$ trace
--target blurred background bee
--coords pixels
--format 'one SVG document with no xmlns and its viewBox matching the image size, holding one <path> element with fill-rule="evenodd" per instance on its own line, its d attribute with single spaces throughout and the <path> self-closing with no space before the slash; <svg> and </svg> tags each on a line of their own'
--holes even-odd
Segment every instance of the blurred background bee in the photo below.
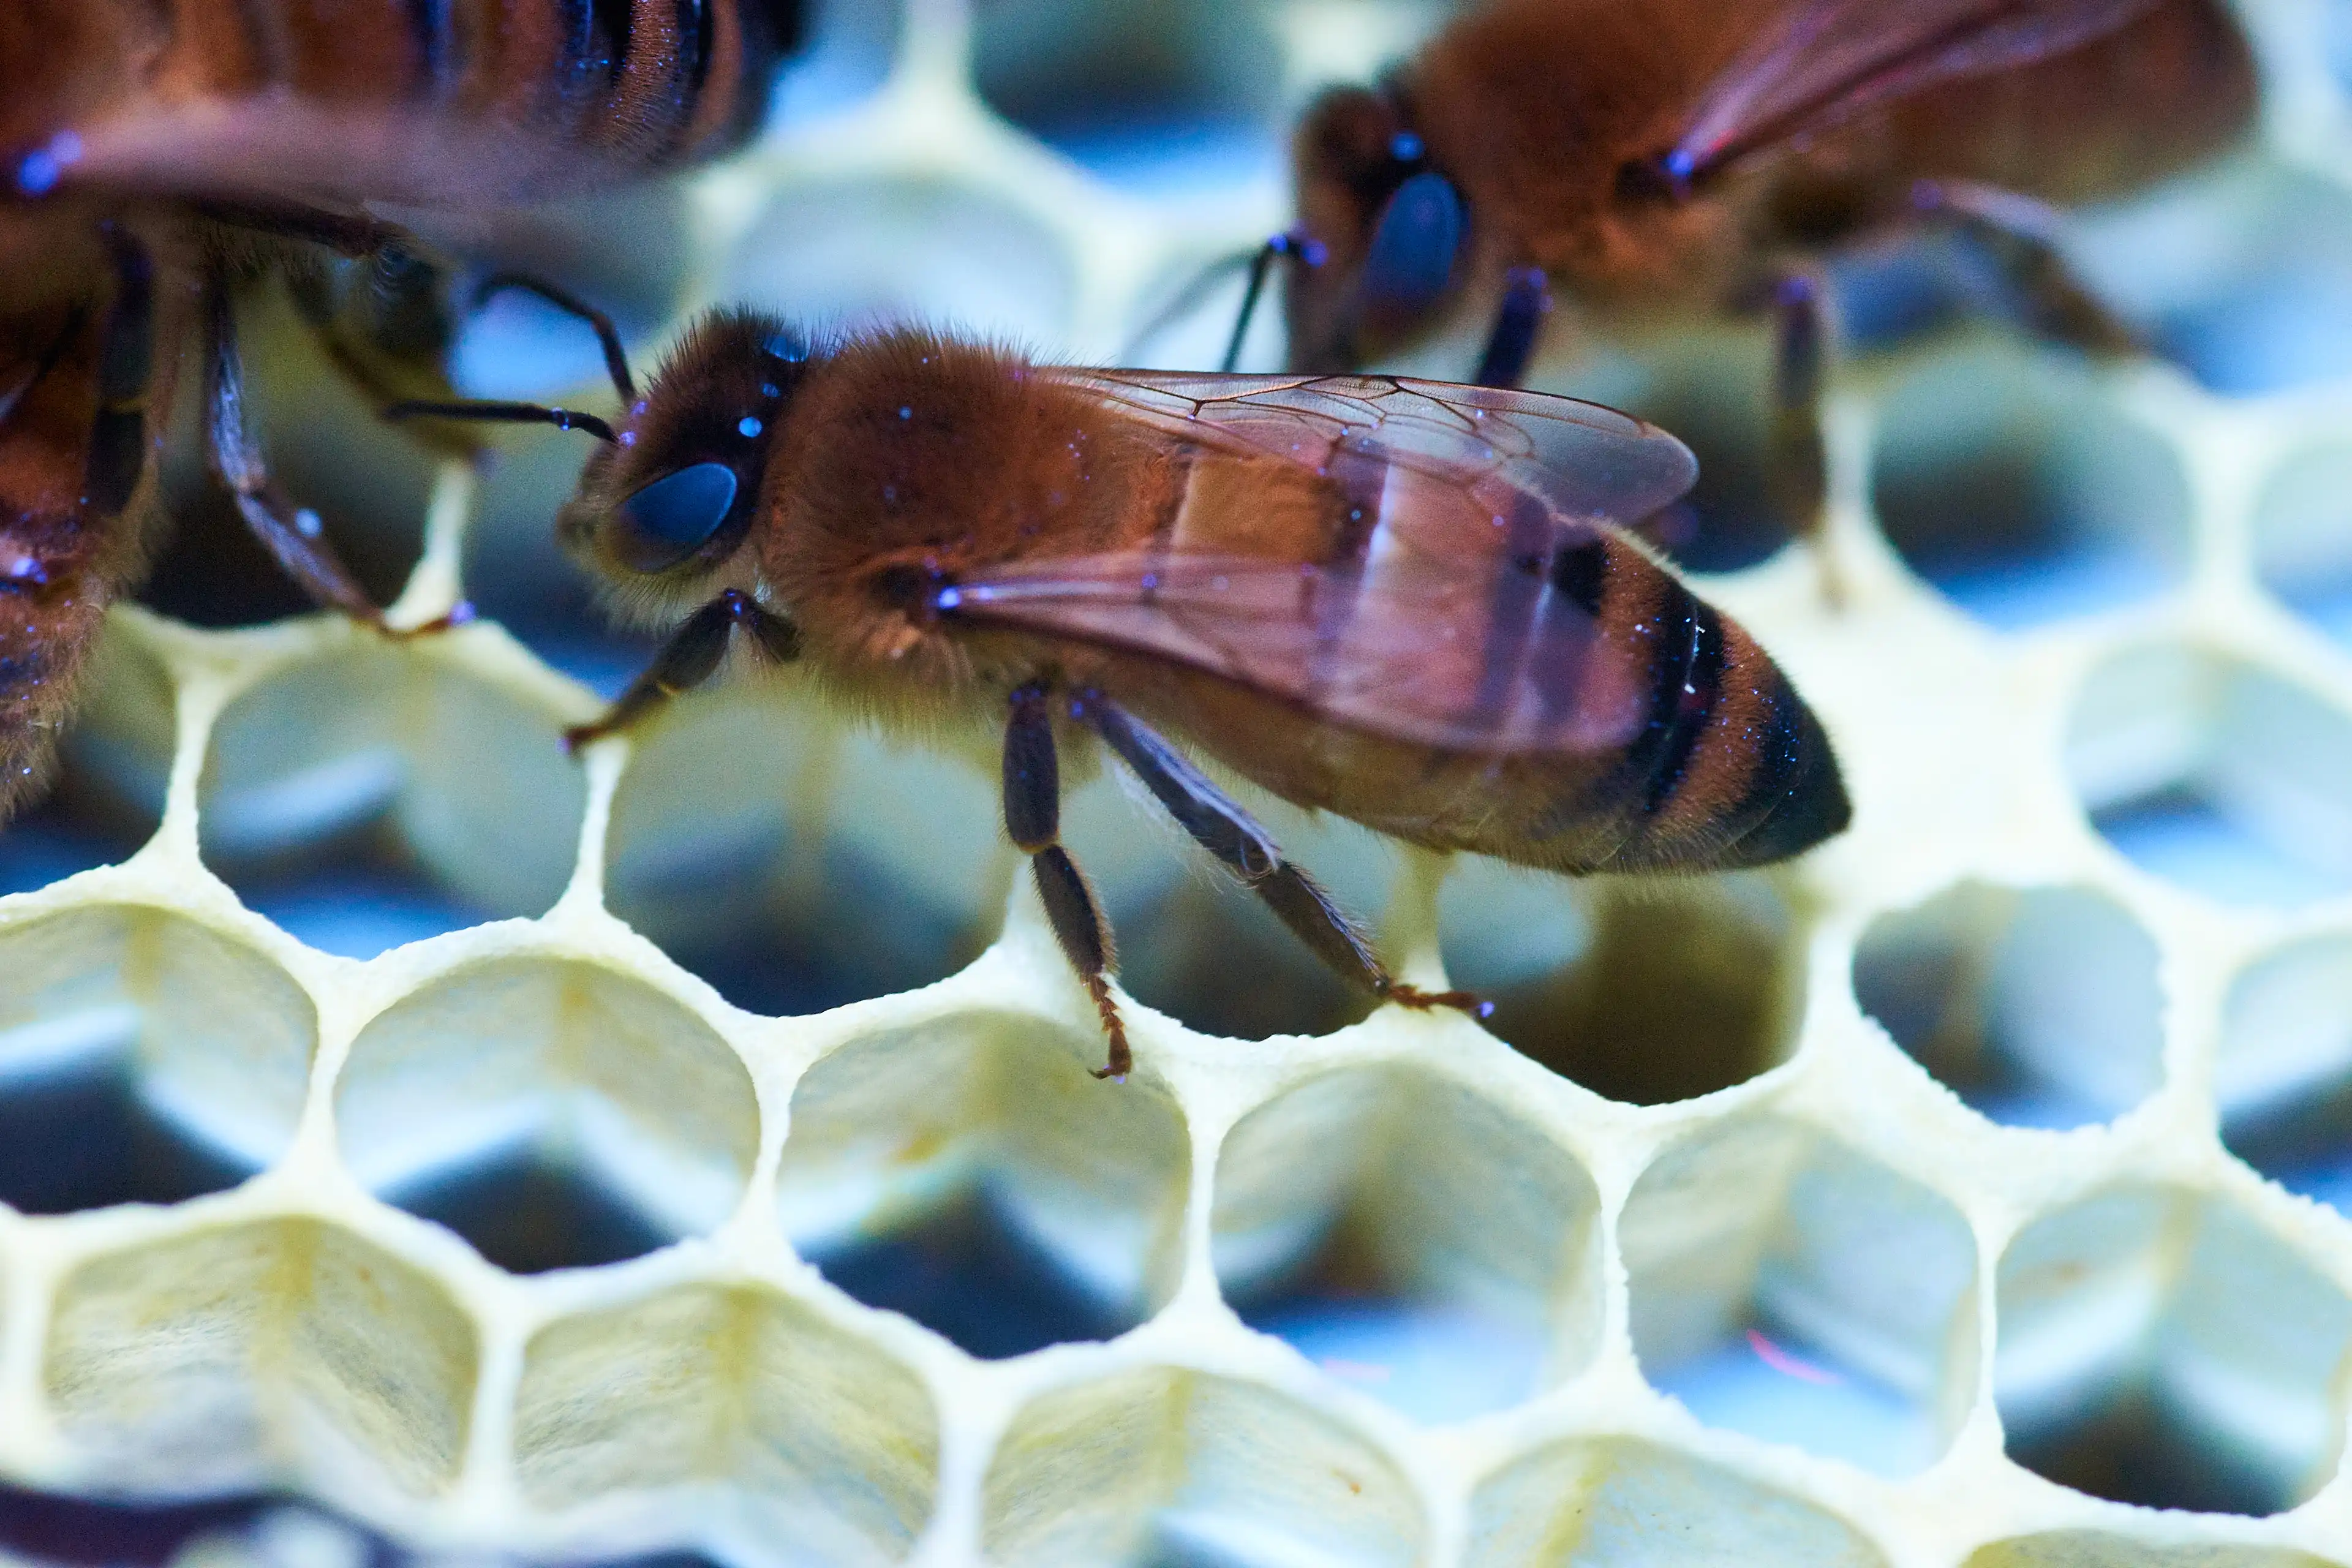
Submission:
<svg viewBox="0 0 2352 1568">
<path fill-rule="evenodd" d="M 0 816 L 38 785 L 105 607 L 139 579 L 157 542 L 156 471 L 184 342 L 199 344 L 205 457 L 246 525 L 310 600 L 382 626 L 376 601 L 329 542 L 318 515 L 273 483 L 252 432 L 236 342 L 236 290 L 257 276 L 280 275 L 329 362 L 373 402 L 444 389 L 452 324 L 447 275 L 408 237 L 408 211 L 494 210 L 690 163 L 733 144 L 759 122 L 774 68 L 799 31 L 794 0 L 452 0 L 446 5 L 276 0 L 161 9 L 123 0 L 11 0 L 0 8 Z M 462 431 L 423 431 L 444 449 L 466 450 Z"/>
<path fill-rule="evenodd" d="M 2105 355 L 2137 349 L 2141 340 L 2074 277 L 2058 247 L 2062 206 L 2120 197 L 2208 160 L 2242 136 L 2255 113 L 2256 75 L 2247 39 L 2221 0 L 1787 0 L 1758 6 L 1702 0 L 1631 6 L 1606 0 L 1492 0 L 1452 24 L 1373 86 L 1328 89 L 1304 114 L 1291 143 L 1298 222 L 1259 253 L 1226 360 L 1233 363 L 1270 268 L 1283 263 L 1288 365 L 1333 372 L 1412 354 L 1465 319 L 1486 322 L 1483 348 L 1452 371 L 1498 386 L 1521 383 L 1559 296 L 1581 333 L 1640 341 L 1699 317 L 1765 310 L 1775 319 L 1769 429 L 1759 479 L 1784 528 L 1817 529 L 1824 499 L 1820 416 L 1828 262 L 1874 242 L 1935 226 L 1959 233 L 1997 268 L 2000 301 L 2038 334 Z"/>
<path fill-rule="evenodd" d="M 1083 736 L 1108 743 L 1183 827 L 1339 975 L 1380 1001 L 1474 1008 L 1465 993 L 1427 994 L 1391 976 L 1359 927 L 1163 730 L 1280 797 L 1417 845 L 1565 873 L 1715 870 L 1780 861 L 1843 829 L 1851 812 L 1827 735 L 1765 651 L 1621 533 L 1685 491 L 1696 467 L 1673 436 L 1603 407 L 1542 394 L 1361 376 L 1296 377 L 1063 369 L 918 329 L 859 335 L 814 353 L 779 320 L 724 311 L 697 325 L 641 400 L 607 334 L 625 413 L 617 428 L 564 409 L 418 402 L 397 414 L 541 419 L 602 438 L 557 528 L 624 607 L 672 633 L 652 665 L 574 745 L 630 726 L 717 670 L 738 627 L 775 661 L 806 660 L 823 689 L 892 727 L 920 734 L 1002 727 L 1003 826 L 1030 865 L 1057 939 L 1102 1016 L 1111 1077 L 1129 1070 L 1108 921 L 1061 839 L 1059 747 Z"/>
</svg>

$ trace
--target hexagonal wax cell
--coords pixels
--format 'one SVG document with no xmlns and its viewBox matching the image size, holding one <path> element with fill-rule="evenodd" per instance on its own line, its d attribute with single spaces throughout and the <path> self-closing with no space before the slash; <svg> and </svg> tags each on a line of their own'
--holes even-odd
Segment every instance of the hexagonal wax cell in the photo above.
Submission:
<svg viewBox="0 0 2352 1568">
<path fill-rule="evenodd" d="M 2234 980 L 2225 1001 L 2221 1039 L 2214 1061 L 2212 1080 L 2223 1142 L 2237 1156 L 2282 1185 L 2352 1215 L 2352 939 L 2324 935 L 2296 942 L 2256 959 Z"/>
<path fill-rule="evenodd" d="M 2352 645 L 2352 447 L 2323 446 L 2296 454 L 2273 473 L 2263 487 L 2252 525 L 2252 542 L 2256 573 L 2264 587 L 2299 616 L 2339 644 Z"/>
<path fill-rule="evenodd" d="M 456 665 L 446 653 L 422 643 L 370 647 L 294 667 L 244 693 L 221 714 L 211 738 L 200 789 L 199 834 L 205 861 L 256 910 L 317 948 L 369 958 L 391 947 L 493 919 L 542 913 L 564 889 L 576 858 L 586 791 L 580 767 L 562 752 L 557 719 Z"/>
<path fill-rule="evenodd" d="M 1580 881 L 1465 858 L 1440 888 L 1439 912 L 1442 950 L 1449 980 L 1493 1002 L 1487 1029 L 1535 1061 L 1607 1098 L 1645 1105 L 1690 1099 L 1743 1082 L 1778 1064 L 1794 1051 L 1804 997 L 1806 929 L 1770 879 L 1745 874 L 1703 879 Z"/>
<path fill-rule="evenodd" d="M 1078 1564 L 1141 1568 L 1171 1563 L 1349 1563 L 1370 1568 L 1402 1568 L 1423 1562 L 1427 1531 L 1420 1500 L 1393 1461 L 1342 1418 L 1261 1384 L 1169 1365 L 1072 1381 L 1034 1398 L 1013 1417 L 989 1464 L 981 1497 L 982 1544 L 989 1562 L 1005 1568 L 1075 1568 Z"/>
<path fill-rule="evenodd" d="M 1777 1118 L 1743 1117 L 1690 1137 L 1664 1153 L 1637 1181 L 1621 1218 L 1633 1344 L 1646 1379 L 1706 1422 L 1897 1477 L 1916 1472 L 1939 1458 L 1974 1394 L 1974 1339 L 1959 1331 L 1971 1312 L 1978 1259 L 1972 1231 L 1952 1205 L 1930 1189 L 1811 1128 Z"/>
<path fill-rule="evenodd" d="M 983 948 L 1001 918 L 1012 853 L 1001 841 L 994 782 L 969 759 L 933 748 L 888 742 L 834 722 L 803 693 L 751 681 L 681 699 L 639 732 L 614 801 L 607 842 L 607 907 L 740 1007 L 772 1015 L 805 1014 L 927 984 L 963 966 Z"/>
<path fill-rule="evenodd" d="M 994 1012 L 955 1015 L 851 1041 L 812 1068 L 797 1086 L 778 1175 L 777 1205 L 788 1238 L 833 1284 L 868 1306 L 906 1314 L 978 1358 L 1007 1358 L 1062 1342 L 1109 1339 L 1150 1317 L 1172 1293 L 1179 1271 L 1191 1151 L 1180 1109 L 1167 1090 L 1144 1076 L 1110 1087 L 1092 1078 L 1101 1042 L 1031 1017 Z"/>
<path fill-rule="evenodd" d="M 1247 1324 L 1285 1341 L 1328 1374 L 1425 1422 L 1453 1421 L 1514 1405 L 1580 1372 L 1597 1349 L 1601 1310 L 1596 1192 L 1590 1174 L 1548 1134 L 1484 1096 L 1422 1069 L 1392 1067 L 1332 1071 L 1288 1090 L 1239 1121 L 1220 1152 L 1210 1246 L 1221 1289 Z"/>
<path fill-rule="evenodd" d="M 81 1261 L 58 1284 L 40 1366 L 43 1388 L 79 1477 L 106 1489 L 186 1495 L 285 1483 L 289 1469 L 320 1490 L 429 1497 L 453 1483 L 467 1444 L 479 1352 L 474 1319 L 436 1279 L 331 1221 L 292 1216 L 204 1228 L 100 1252 Z"/>
<path fill-rule="evenodd" d="M 611 1520 L 619 1504 L 659 1519 L 688 1510 L 714 1542 L 733 1538 L 751 1561 L 787 1540 L 794 1563 L 857 1568 L 901 1560 L 932 1512 L 938 1479 L 939 1415 L 925 1384 L 887 1351 L 803 1303 L 758 1286 L 695 1283 L 555 1319 L 535 1333 L 526 1348 L 515 1410 L 515 1465 L 524 1496 L 535 1509 Z"/>
<path fill-rule="evenodd" d="M 2352 892 L 2352 800 L 2341 782 L 2352 773 L 2352 719 L 2319 694 L 2242 659 L 2180 644 L 2156 644 L 2118 652 L 2093 669 L 2077 694 L 2069 723 L 2064 762 L 2093 825 L 2116 849 L 2147 871 L 2225 902 L 2294 907 Z"/>
<path fill-rule="evenodd" d="M 138 905 L 88 905 L 0 928 L 0 1201 L 28 1213 L 67 1213 L 125 1202 L 171 1203 L 230 1187 L 278 1158 L 291 1143 L 306 1094 L 318 1029 L 315 1005 L 291 978 L 262 954 L 188 918 Z"/>
<path fill-rule="evenodd" d="M 1757 1479 L 1649 1441 L 1620 1437 L 1555 1442 L 1517 1458 L 1481 1481 L 1473 1495 L 1465 1568 L 1884 1568 L 1886 1559 L 1866 1537 L 1830 1511 Z"/>
<path fill-rule="evenodd" d="M 1995 1393 L 2011 1457 L 2042 1476 L 2096 1496 L 2151 1507 L 2269 1516 L 2297 1505 L 2325 1484 L 2335 1468 L 2346 1409 L 2340 1369 L 2352 1344 L 2352 1299 L 2315 1264 L 2230 1200 L 2178 1189 L 2124 1184 L 2042 1216 L 2013 1238 L 1999 1265 Z"/>
<path fill-rule="evenodd" d="M 1885 539 L 1913 571 L 1970 616 L 2000 629 L 2023 628 L 2145 598 L 2180 581 L 2188 568 L 2192 529 L 2187 481 L 2169 443 L 2116 407 L 2095 379 L 2051 352 L 2004 343 L 1938 355 L 1896 387 L 1881 411 L 1872 472 L 1872 502 Z"/>
<path fill-rule="evenodd" d="M 2122 908 L 2100 894 L 2075 888 L 2003 889 L 1970 882 L 1871 924 L 1854 953 L 1853 980 L 1857 1000 L 1915 1059 L 1979 1113 L 2006 1125 L 2060 1128 L 2108 1120 L 2137 1104 L 2161 1084 L 2162 1032 L 2157 945 Z"/>
<path fill-rule="evenodd" d="M 758 1149 L 758 1109 L 751 1077 L 737 1054 L 701 1018 L 643 982 L 574 960 L 519 956 L 467 963 L 427 984 L 379 1014 L 355 1040 L 337 1083 L 336 1113 L 341 1150 L 355 1177 L 386 1202 L 456 1230 L 495 1265 L 521 1273 L 616 1262 L 716 1227 L 737 1205 Z"/>
</svg>

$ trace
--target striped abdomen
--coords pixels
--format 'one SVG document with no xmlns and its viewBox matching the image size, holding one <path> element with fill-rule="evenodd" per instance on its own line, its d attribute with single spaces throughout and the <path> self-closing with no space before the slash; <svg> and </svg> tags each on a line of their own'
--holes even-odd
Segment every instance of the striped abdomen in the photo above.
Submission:
<svg viewBox="0 0 2352 1568">
<path fill-rule="evenodd" d="M 734 141 L 759 115 L 774 64 L 797 34 L 798 0 L 28 0 L 0 26 L 0 97 L 15 100 L 0 112 L 5 141 L 37 142 L 56 130 L 89 124 L 112 113 L 165 111 L 214 100 L 289 99 L 331 110 L 387 110 L 532 131 L 642 168 L 686 161 Z"/>
<path fill-rule="evenodd" d="M 1470 489 L 1367 452 L 1342 452 L 1323 475 L 1279 462 L 1196 454 L 1150 527 L 1150 548 L 1170 564 L 1157 576 L 1190 598 L 1168 618 L 1202 634 L 1211 676 L 1176 679 L 1135 655 L 1156 647 L 1104 618 L 1110 639 L 1129 644 L 1103 676 L 1147 711 L 1280 795 L 1414 842 L 1564 871 L 1706 868 L 1762 863 L 1798 853 L 1844 827 L 1850 811 L 1826 734 L 1778 668 L 1749 637 L 1617 532 L 1564 519 L 1530 496 Z M 1181 562 L 1249 557 L 1306 564 L 1292 636 L 1269 634 L 1262 605 L 1218 619 L 1219 580 L 1239 595 L 1235 572 L 1188 582 Z"/>
</svg>

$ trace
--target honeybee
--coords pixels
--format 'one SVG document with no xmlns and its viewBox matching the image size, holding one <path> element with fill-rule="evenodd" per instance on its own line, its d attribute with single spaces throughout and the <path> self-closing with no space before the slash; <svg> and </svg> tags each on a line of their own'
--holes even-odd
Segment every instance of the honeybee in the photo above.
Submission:
<svg viewBox="0 0 2352 1568">
<path fill-rule="evenodd" d="M 374 401 L 446 391 L 447 279 L 373 203 L 457 210 L 579 192 L 704 157 L 740 139 L 763 106 L 772 69 L 797 31 L 796 0 L 258 0 L 160 7 L 142 0 L 8 0 L 0 5 L 0 821 L 41 782 L 105 607 L 137 583 L 152 543 L 156 459 L 184 342 L 200 338 L 207 456 L 250 528 L 311 598 L 383 629 L 383 616 L 325 538 L 317 516 L 275 488 L 247 424 L 231 294 L 239 279 L 278 270 L 333 361 Z"/>
<path fill-rule="evenodd" d="M 921 730 L 1003 727 L 1003 811 L 1062 947 L 1100 1013 L 1111 1077 L 1131 1063 L 1113 991 L 1113 935 L 1057 831 L 1061 749 L 1103 742 L 1192 836 L 1341 976 L 1381 999 L 1416 1007 L 1479 1005 L 1396 980 L 1357 925 L 1187 753 L 1190 747 L 1282 797 L 1428 848 L 1478 853 L 1558 872 L 1693 870 L 1757 865 L 1795 855 L 1844 827 L 1850 809 L 1827 734 L 1765 651 L 1621 531 L 1684 492 L 1696 471 L 1687 448 L 1667 433 L 1604 407 L 1541 394 L 1366 376 L 1233 375 L 1058 368 L 920 330 L 891 330 L 812 347 L 775 319 L 723 311 L 698 322 L 616 428 L 559 408 L 539 412 L 604 438 L 556 521 L 561 542 L 641 618 L 676 628 L 652 665 L 574 744 L 618 731 L 718 669 L 738 629 L 771 660 L 804 662 L 828 693 L 864 712 Z"/>
<path fill-rule="evenodd" d="M 2206 159 L 2247 129 L 2256 103 L 2249 44 L 2220 0 L 1494 0 L 1447 28 L 1375 87 L 1330 89 L 1307 110 L 1293 141 L 1298 224 L 1258 254 L 1225 364 L 1231 370 L 1270 267 L 1286 261 L 1289 366 L 1296 371 L 1349 371 L 1411 346 L 1465 309 L 1491 308 L 1494 321 L 1474 380 L 1500 386 L 1520 383 L 1558 288 L 1607 329 L 1635 336 L 1677 318 L 1763 306 L 1777 319 L 1774 419 L 1766 468 L 1777 505 L 1801 531 L 1818 528 L 1824 496 L 1819 410 L 1826 335 L 1820 261 L 1843 248 L 1920 223 L 1953 226 L 1984 244 L 2004 268 L 2034 330 L 2105 354 L 2137 349 L 2137 337 L 2072 277 L 2054 243 L 2062 205 L 2124 195 Z"/>
</svg>

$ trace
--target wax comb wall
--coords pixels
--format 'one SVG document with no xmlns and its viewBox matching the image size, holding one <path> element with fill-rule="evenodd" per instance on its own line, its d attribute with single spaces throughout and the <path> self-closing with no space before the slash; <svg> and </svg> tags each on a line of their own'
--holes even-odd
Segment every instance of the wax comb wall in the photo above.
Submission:
<svg viewBox="0 0 2352 1568">
<path fill-rule="evenodd" d="M 1831 421 L 1841 614 L 1824 609 L 1813 560 L 1736 528 L 1741 467 L 1764 341 L 1736 333 L 1545 373 L 1674 416 L 1708 457 L 1715 595 L 1775 650 L 1834 732 L 1859 809 L 1852 833 L 1785 872 L 1660 887 L 1591 886 L 1407 859 L 1347 826 L 1265 815 L 1426 984 L 1444 975 L 1497 999 L 1493 1023 L 1361 1008 L 1106 776 L 1078 794 L 1067 829 L 1120 923 L 1139 1070 L 1123 1087 L 1089 1079 L 1102 1043 L 997 830 L 992 758 L 908 750 L 835 724 L 781 679 L 714 689 L 580 765 L 558 749 L 644 646 L 604 632 L 545 534 L 580 448 L 558 434 L 513 437 L 490 478 L 430 477 L 352 416 L 283 462 L 354 529 L 369 509 L 417 555 L 401 613 L 421 617 L 468 593 L 489 620 L 398 647 L 327 619 L 200 631 L 138 608 L 116 615 L 59 799 L 0 838 L 0 1480 L 149 1503 L 274 1489 L 331 1506 L 425 1551 L 570 1559 L 688 1550 L 729 1564 L 1169 1564 L 1825 1568 L 2321 1568 L 2352 1549 L 2352 7 L 2247 0 L 2268 79 L 2262 146 L 2148 203 L 2084 222 L 2080 263 L 2183 363 L 2096 370 L 1979 322 L 1841 371 Z M 614 303 L 644 359 L 688 308 L 739 298 L 838 321 L 919 310 L 1081 359 L 1108 359 L 1202 266 L 1283 221 L 1280 119 L 1317 80 L 1364 74 L 1441 18 L 1391 1 L 908 0 L 904 13 L 837 5 L 761 147 L 686 190 L 545 237 L 546 264 Z M 470 328 L 464 363 L 480 393 L 594 397 L 593 345 L 510 296 Z M 1148 347 L 1160 362 L 1213 363 L 1222 311 L 1205 307 Z M 324 421 L 292 372 L 257 388 Z"/>
</svg>

